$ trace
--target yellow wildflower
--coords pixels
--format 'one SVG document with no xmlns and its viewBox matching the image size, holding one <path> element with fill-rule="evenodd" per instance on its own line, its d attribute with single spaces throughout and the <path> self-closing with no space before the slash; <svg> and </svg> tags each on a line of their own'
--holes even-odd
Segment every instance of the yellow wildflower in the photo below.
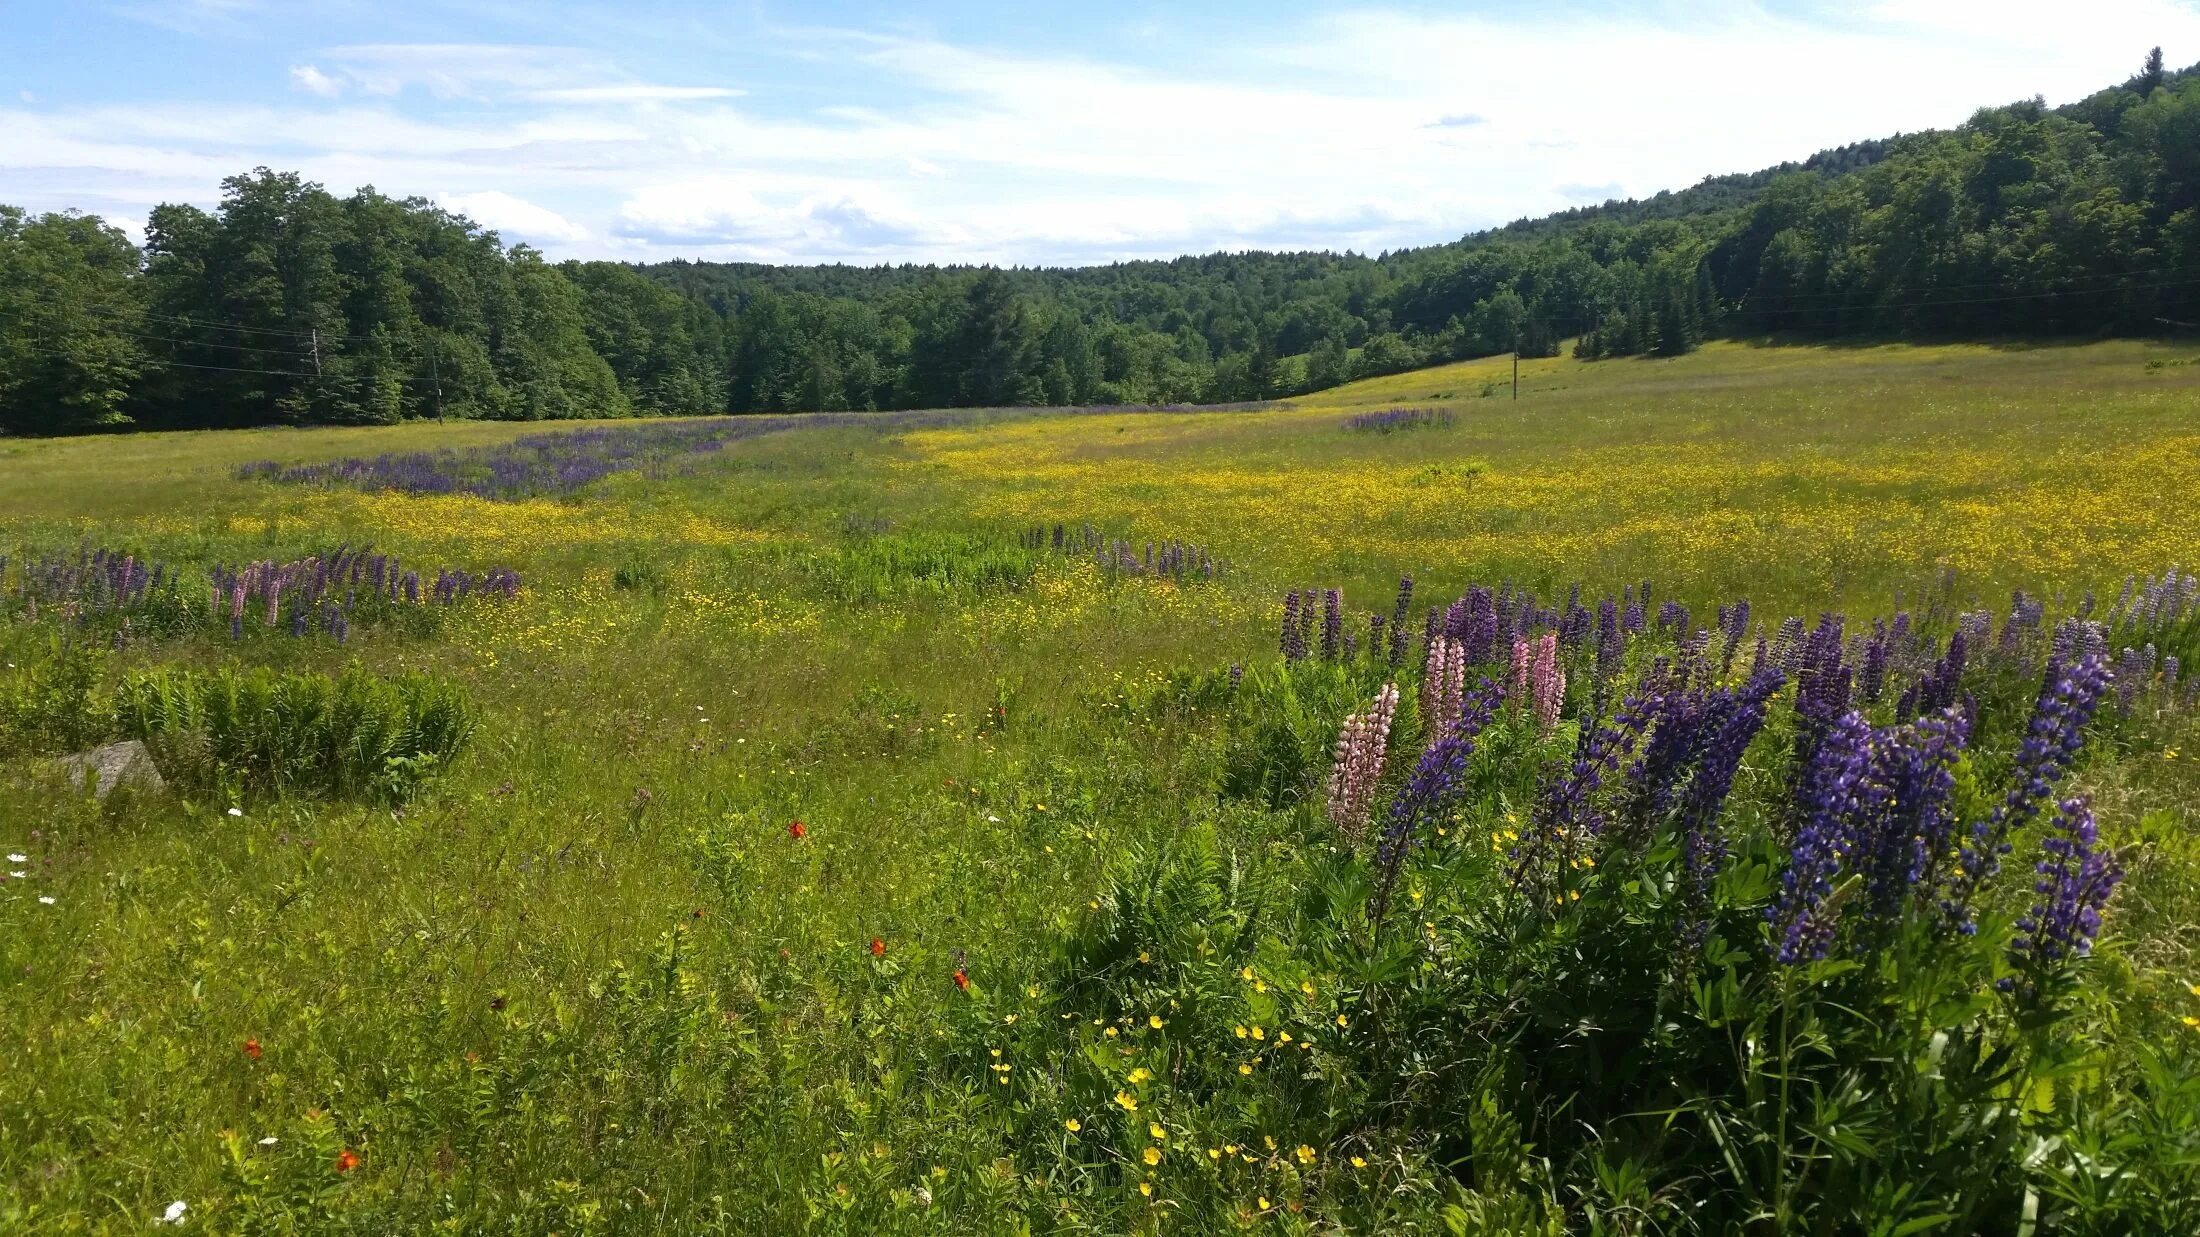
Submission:
<svg viewBox="0 0 2200 1237">
<path fill-rule="evenodd" d="M 1138 1103 L 1137 1099 L 1126 1091 L 1119 1090 L 1115 1098 L 1117 1104 L 1127 1111 L 1135 1111 Z"/>
<path fill-rule="evenodd" d="M 1143 1152 L 1142 1158 L 1148 1166 L 1155 1166 L 1161 1161 L 1162 1154 L 1160 1149 L 1149 1145 Z"/>
<path fill-rule="evenodd" d="M 1158 1122 L 1149 1122 L 1149 1133 L 1152 1138 L 1156 1140 L 1165 1140 L 1168 1136 L 1167 1132 Z"/>
<path fill-rule="evenodd" d="M 1065 1120 L 1064 1125 L 1066 1130 L 1072 1133 L 1080 1132 L 1082 1128 L 1081 1121 L 1074 1117 Z"/>
<path fill-rule="evenodd" d="M 1303 1144 L 1296 1148 L 1295 1155 L 1301 1164 L 1312 1164 L 1318 1155 L 1311 1146 Z"/>
</svg>

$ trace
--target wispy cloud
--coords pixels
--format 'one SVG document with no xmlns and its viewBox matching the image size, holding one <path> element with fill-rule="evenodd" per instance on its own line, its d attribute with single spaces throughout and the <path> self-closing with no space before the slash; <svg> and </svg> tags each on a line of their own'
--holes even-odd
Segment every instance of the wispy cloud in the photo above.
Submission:
<svg viewBox="0 0 2200 1237">
<path fill-rule="evenodd" d="M 1075 261 L 1246 246 L 1381 249 L 1448 238 L 1471 228 L 1607 197 L 1646 194 L 1859 139 L 1959 121 L 1977 106 L 2035 94 L 2065 99 L 2121 78 L 2156 41 L 2187 61 L 2200 55 L 2200 8 L 2179 0 L 2093 0 L 2083 30 L 2048 38 L 2050 0 L 1885 0 L 1859 12 L 1776 10 L 1744 0 L 1630 16 L 1562 10 L 1517 17 L 1343 9 L 1255 31 L 1189 64 L 1159 54 L 1192 41 L 1158 36 L 1135 61 L 875 28 L 786 30 L 754 22 L 716 34 L 691 55 L 589 34 L 590 48 L 523 41 L 509 24 L 475 25 L 478 42 L 361 42 L 284 46 L 258 94 L 210 89 L 198 97 L 0 111 L 0 177 L 34 203 L 138 210 L 149 193 L 212 199 L 219 176 L 262 162 L 299 169 L 342 190 L 370 181 L 389 192 L 434 192 L 503 233 L 565 254 L 686 255 L 767 259 Z M 564 9 L 528 11 L 528 31 L 559 26 Z M 2039 21 L 1977 21 L 2016 5 Z M 252 0 L 204 0 L 214 16 Z"/>
</svg>

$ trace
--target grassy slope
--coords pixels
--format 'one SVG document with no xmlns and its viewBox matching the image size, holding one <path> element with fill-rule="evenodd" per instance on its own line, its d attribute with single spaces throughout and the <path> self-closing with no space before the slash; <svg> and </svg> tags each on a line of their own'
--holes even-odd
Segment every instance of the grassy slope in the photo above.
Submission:
<svg viewBox="0 0 2200 1237">
<path fill-rule="evenodd" d="M 1165 672 L 1270 656 L 1277 595 L 1289 583 L 1345 583 L 1359 607 L 1381 606 L 1401 570 L 1420 574 L 1429 600 L 1473 578 L 1641 580 L 1700 607 L 1742 591 L 1781 612 L 1871 602 L 1953 563 L 1991 605 L 2008 584 L 2101 585 L 2193 554 L 2190 497 L 2200 479 L 2200 366 L 2145 368 L 2191 351 L 2114 342 L 2075 348 L 1760 348 L 1725 344 L 1676 361 L 1527 362 L 1520 402 L 1479 395 L 1510 362 L 1475 362 L 1355 384 L 1264 413 L 1050 417 L 885 436 L 858 427 L 758 439 L 670 481 L 616 478 L 585 502 L 514 504 L 290 490 L 229 479 L 234 464 L 494 440 L 541 427 L 479 425 L 164 435 L 9 444 L 0 460 L 0 516 L 11 541 L 55 547 L 84 538 L 204 563 L 370 542 L 420 561 L 521 567 L 530 590 L 515 609 L 456 623 L 437 640 L 301 650 L 281 641 L 133 650 L 117 659 L 429 667 L 457 675 L 492 713 L 478 751 L 436 800 L 404 813 L 280 801 L 231 821 L 214 804 L 154 805 L 109 820 L 57 794 L 32 762 L 6 762 L 0 844 L 31 849 L 56 906 L 0 892 L 0 1215 L 47 1231 L 135 1223 L 177 1197 L 203 1209 L 271 1187 L 232 1163 L 220 1134 L 283 1140 L 258 1160 L 278 1183 L 315 1181 L 328 1139 L 364 1148 L 368 1163 L 333 1202 L 407 1227 L 515 1214 L 525 1230 L 710 1219 L 752 1229 L 813 1221 L 854 1195 L 871 1215 L 948 1228 L 991 1225 L 1012 1196 L 964 1099 L 910 1090 L 927 1037 L 955 1014 L 947 974 L 961 949 L 982 986 L 1014 991 L 1036 932 L 1070 921 L 1111 862 L 1205 808 L 1198 738 L 1109 722 L 1116 692 Z M 852 516 L 897 530 L 1003 531 L 1053 519 L 1208 544 L 1235 567 L 1217 587 L 1110 586 L 1061 564 L 1015 594 L 920 594 L 860 606 L 834 599 Z M 1349 410 L 1434 402 L 1460 410 L 1456 428 L 1381 437 L 1341 429 Z M 2182 765 L 2157 762 L 2118 793 L 2192 816 Z M 647 558 L 669 582 L 659 595 L 613 590 L 612 567 Z M 696 1080 L 676 1067 L 724 1036 L 738 1065 Z M 919 1181 L 941 1200 L 929 1221 L 907 1208 Z M 34 657 L 42 634 L 16 630 L 9 659 Z M 1010 708 L 1005 733 L 974 724 L 996 700 Z M 874 934 L 892 944 L 883 972 L 860 949 Z M 797 815 L 812 832 L 798 848 L 780 830 Z M 2184 966 L 2186 946 L 2162 945 L 2155 964 Z"/>
</svg>

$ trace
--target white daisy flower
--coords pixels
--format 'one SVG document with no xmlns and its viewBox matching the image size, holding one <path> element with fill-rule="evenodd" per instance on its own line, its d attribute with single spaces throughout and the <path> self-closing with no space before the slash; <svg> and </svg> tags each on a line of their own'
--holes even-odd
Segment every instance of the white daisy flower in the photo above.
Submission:
<svg viewBox="0 0 2200 1237">
<path fill-rule="evenodd" d="M 8 862 L 13 863 L 22 863 L 27 862 L 27 855 L 22 853 L 16 853 L 12 852 L 7 855 Z"/>
<path fill-rule="evenodd" d="M 227 808 L 227 814 L 231 817 L 242 817 L 244 813 L 241 808 L 235 807 Z"/>
<path fill-rule="evenodd" d="M 187 1203 L 181 1199 L 171 1202 L 155 1223 L 165 1225 L 179 1225 L 183 1223 L 188 1207 Z"/>
<path fill-rule="evenodd" d="M 56 897 L 49 895 L 43 895 L 38 898 L 39 903 L 50 906 L 56 904 Z"/>
<path fill-rule="evenodd" d="M 12 870 L 9 875 L 14 879 L 27 879 L 27 872 L 23 870 Z"/>
</svg>

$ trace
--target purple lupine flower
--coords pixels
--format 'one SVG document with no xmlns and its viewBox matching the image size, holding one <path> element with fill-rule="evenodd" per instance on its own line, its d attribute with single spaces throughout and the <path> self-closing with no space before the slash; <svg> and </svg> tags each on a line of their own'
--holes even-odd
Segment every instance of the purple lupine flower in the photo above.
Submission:
<svg viewBox="0 0 2200 1237">
<path fill-rule="evenodd" d="M 1471 586 L 1454 611 L 1459 615 L 1459 625 L 1455 638 L 1461 642 L 1467 664 L 1482 665 L 1495 660 L 1498 631 L 1497 613 L 1494 595 L 1490 589 L 1480 586 Z"/>
<path fill-rule="evenodd" d="M 2089 655 L 2106 658 L 2108 629 L 2103 625 L 2075 619 L 2067 619 L 2058 624 L 2051 640 L 2051 657 L 2066 663 L 2073 663 Z"/>
<path fill-rule="evenodd" d="M 2020 965 L 2035 973 L 2064 961 L 2087 956 L 2102 927 L 2101 914 L 2124 874 L 2112 854 L 2100 848 L 2094 816 L 2084 799 L 2073 798 L 2060 803 L 2053 834 L 2041 842 L 2045 857 L 2036 866 L 2035 900 L 2027 914 L 2016 923 L 2020 933 L 2012 940 L 2011 955 Z"/>
<path fill-rule="evenodd" d="M 1783 966 L 1824 959 L 1832 941 L 1839 908 L 1828 904 L 1834 893 L 1834 880 L 1845 858 L 1857 847 L 1856 824 L 1870 812 L 1873 731 L 1860 713 L 1850 711 L 1831 721 L 1800 779 L 1800 795 L 1805 811 L 1793 843 L 1779 898 L 1765 912 L 1774 929 L 1776 958 Z"/>
<path fill-rule="evenodd" d="M 1597 612 L 1597 636 L 1595 666 L 1597 679 L 1600 684 L 1607 682 L 1618 672 L 1623 660 L 1628 636 L 1621 625 L 1617 603 L 1608 596 L 1599 600 Z"/>
<path fill-rule="evenodd" d="M 1685 972 L 1708 938 L 1711 889 L 1722 867 L 1727 850 L 1717 822 L 1746 750 L 1764 724 L 1768 700 L 1785 684 L 1785 675 L 1769 664 L 1753 674 L 1737 693 L 1706 746 L 1679 806 L 1683 867 L 1681 886 L 1682 915 L 1676 941 L 1680 970 Z"/>
<path fill-rule="evenodd" d="M 1884 689 L 1892 637 L 1890 630 L 1883 620 L 1874 618 L 1872 635 L 1866 641 L 1858 673 L 1858 694 L 1866 703 L 1877 703 Z"/>
<path fill-rule="evenodd" d="M 1379 932 L 1387 913 L 1388 904 L 1418 826 L 1441 818 L 1462 790 L 1468 763 L 1480 734 L 1496 708 L 1498 687 L 1486 678 L 1465 699 L 1458 713 L 1443 727 L 1437 738 L 1425 747 L 1408 782 L 1393 801 L 1390 821 L 1377 852 L 1378 877 L 1370 912 L 1374 930 Z"/>
<path fill-rule="evenodd" d="M 1805 629 L 1802 619 L 1797 616 L 1790 616 L 1782 620 L 1771 640 L 1769 651 L 1770 662 L 1791 677 L 1798 673 L 1805 637 Z"/>
<path fill-rule="evenodd" d="M 1967 660 L 1968 642 L 1963 630 L 1952 632 L 1946 653 L 1904 693 L 1898 705 L 1898 712 L 1906 715 L 1941 710 L 1956 703 Z"/>
<path fill-rule="evenodd" d="M 1400 579 L 1394 611 L 1391 616 L 1388 655 L 1388 664 L 1393 671 L 1403 668 L 1407 652 L 1407 632 L 1406 628 L 1415 581 L 1410 573 Z"/>
<path fill-rule="evenodd" d="M 1244 666 L 1239 663 L 1232 663 L 1229 668 L 1228 679 L 1233 693 L 1241 687 L 1244 675 Z"/>
<path fill-rule="evenodd" d="M 1623 589 L 1623 610 L 1621 618 L 1621 628 L 1626 634 L 1639 634 L 1645 630 L 1645 615 L 1649 594 L 1649 583 L 1644 582 L 1638 595 L 1631 589 Z"/>
<path fill-rule="evenodd" d="M 2055 786 L 2071 769 L 2084 744 L 2084 731 L 2112 678 L 2103 659 L 2091 653 L 2070 666 L 2050 659 L 2028 728 L 2017 752 L 2011 789 L 1989 817 L 1977 823 L 1961 851 L 1942 904 L 1952 921 L 1966 934 L 1976 929 L 1970 917 L 1970 900 L 1981 884 L 1998 870 L 2001 856 L 2009 850 L 2008 834 L 2033 820 Z"/>
<path fill-rule="evenodd" d="M 1533 831 L 1515 849 L 1513 879 L 1517 885 L 1548 864 L 1570 862 L 1576 848 L 1603 832 L 1604 822 L 1594 800 L 1606 777 L 1621 765 L 1641 741 L 1659 707 L 1665 689 L 1661 674 L 1646 676 L 1622 702 L 1617 711 L 1597 725 L 1584 725 L 1576 742 L 1574 758 L 1564 773 L 1551 781 L 1537 805 Z"/>
<path fill-rule="evenodd" d="M 2000 651 L 2005 655 L 2014 657 L 2020 653 L 2028 639 L 2038 632 L 2044 617 L 2045 608 L 2042 599 L 2029 597 L 2019 588 L 2013 592 L 2011 611 L 2005 622 L 2000 640 Z"/>
<path fill-rule="evenodd" d="M 1285 599 L 1279 646 L 1281 653 L 1287 662 L 1299 660 L 1304 657 L 1305 650 L 1297 643 L 1300 597 L 1297 589 L 1288 591 Z"/>
<path fill-rule="evenodd" d="M 2157 655 L 2156 647 L 2149 642 L 2141 650 L 2126 646 L 2118 657 L 2115 668 L 2115 687 L 2119 712 L 2127 716 L 2152 679 Z"/>
<path fill-rule="evenodd" d="M 1557 623 L 1557 634 L 1561 645 L 1569 651 L 1581 647 L 1590 635 L 1593 618 L 1593 614 L 1579 603 L 1580 587 L 1578 583 L 1573 586 Z"/>
<path fill-rule="evenodd" d="M 1321 644 L 1321 654 L 1324 661 L 1337 661 L 1341 655 L 1342 621 L 1342 595 L 1339 589 L 1331 588 L 1324 591 L 1323 598 L 1324 605 Z"/>
<path fill-rule="evenodd" d="M 1745 636 L 1749 626 L 1750 606 L 1747 600 L 1738 600 L 1730 606 L 1721 606 L 1718 613 L 1720 630 L 1726 637 L 1721 660 L 1721 676 L 1729 674 L 1741 641 Z"/>
<path fill-rule="evenodd" d="M 1799 816 L 1803 811 L 1816 750 L 1836 721 L 1849 711 L 1852 669 L 1843 663 L 1842 617 L 1828 612 L 1789 658 L 1797 684 L 1795 710 L 1798 721 L 1794 770 L 1794 789 Z"/>
<path fill-rule="evenodd" d="M 1878 791 L 1873 813 L 1858 823 L 1854 864 L 1864 877 L 1867 905 L 1872 918 L 1885 922 L 1896 918 L 1914 890 L 1933 887 L 1938 878 L 1938 866 L 1948 854 L 1955 827 L 1951 798 L 1955 783 L 1954 768 L 1968 739 L 1968 720 L 1961 708 L 1951 707 L 1908 724 L 1874 733 L 1872 779 Z"/>
<path fill-rule="evenodd" d="M 1687 607 L 1674 600 L 1667 600 L 1661 604 L 1658 614 L 1657 627 L 1660 631 L 1670 630 L 1676 633 L 1686 633 L 1691 628 L 1691 616 Z"/>
</svg>

